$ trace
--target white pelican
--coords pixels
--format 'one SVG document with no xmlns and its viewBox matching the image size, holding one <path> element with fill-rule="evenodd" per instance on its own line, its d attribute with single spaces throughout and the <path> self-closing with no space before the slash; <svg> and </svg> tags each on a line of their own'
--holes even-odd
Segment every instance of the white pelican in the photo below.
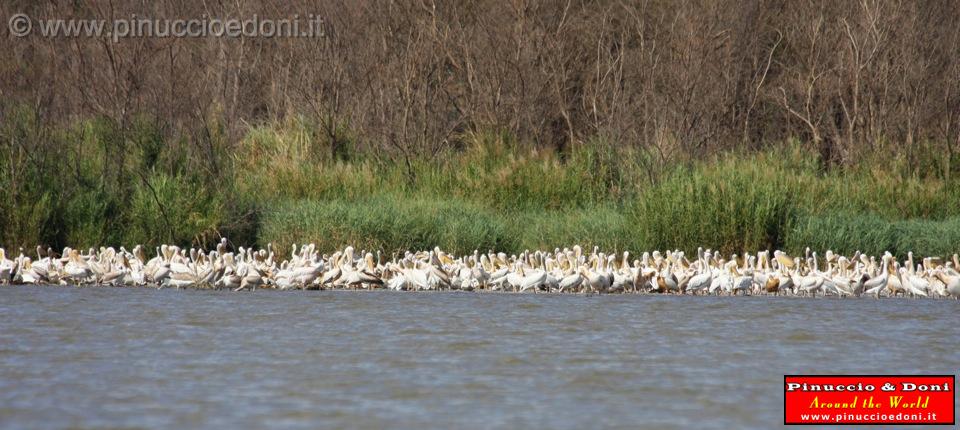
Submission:
<svg viewBox="0 0 960 430">
<path fill-rule="evenodd" d="M 8 284 L 12 281 L 13 275 L 16 271 L 16 263 L 12 260 L 6 259 L 6 251 L 2 248 L 0 248 L 0 284 Z"/>
<path fill-rule="evenodd" d="M 945 291 L 951 296 L 960 299 L 960 275 L 948 274 L 942 270 L 935 271 L 936 278 L 940 280 L 945 286 Z"/>
</svg>

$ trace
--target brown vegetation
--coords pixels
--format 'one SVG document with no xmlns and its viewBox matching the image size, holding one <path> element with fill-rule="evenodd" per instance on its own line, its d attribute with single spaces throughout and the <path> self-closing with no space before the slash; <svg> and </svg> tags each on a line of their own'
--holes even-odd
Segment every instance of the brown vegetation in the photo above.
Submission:
<svg viewBox="0 0 960 430">
<path fill-rule="evenodd" d="M 960 4 L 952 1 L 586 1 L 354 2 L 252 1 L 202 2 L 169 0 L 156 2 L 15 2 L 1 7 L 4 17 L 20 11 L 37 18 L 125 18 L 260 17 L 324 16 L 325 38 L 135 38 L 114 42 L 106 38 L 2 38 L 5 60 L 0 68 L 4 109 L 15 103 L 34 105 L 44 125 L 79 117 L 106 116 L 125 128 L 134 115 L 149 114 L 171 136 L 183 136 L 192 152 L 206 161 L 219 134 L 226 133 L 226 144 L 234 144 L 245 125 L 302 113 L 321 121 L 332 153 L 363 150 L 393 157 L 433 156 L 456 145 L 465 131 L 493 129 L 509 133 L 519 141 L 560 149 L 598 137 L 651 150 L 657 161 L 700 156 L 733 146 L 755 147 L 796 137 L 816 145 L 827 163 L 853 164 L 870 151 L 898 149 L 914 159 L 924 156 L 910 151 L 913 142 L 934 141 L 950 155 L 960 147 Z M 203 167 L 216 171 L 219 160 L 213 159 Z M 122 158 L 126 148 L 116 148 L 114 157 Z"/>
</svg>

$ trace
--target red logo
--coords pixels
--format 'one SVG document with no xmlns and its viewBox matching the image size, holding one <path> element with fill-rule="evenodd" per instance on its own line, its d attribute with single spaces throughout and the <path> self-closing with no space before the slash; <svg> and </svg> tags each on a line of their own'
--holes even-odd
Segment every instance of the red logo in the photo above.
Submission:
<svg viewBox="0 0 960 430">
<path fill-rule="evenodd" d="M 784 424 L 896 424 L 955 425 L 955 375 L 904 376 L 906 375 L 784 375 Z"/>
</svg>

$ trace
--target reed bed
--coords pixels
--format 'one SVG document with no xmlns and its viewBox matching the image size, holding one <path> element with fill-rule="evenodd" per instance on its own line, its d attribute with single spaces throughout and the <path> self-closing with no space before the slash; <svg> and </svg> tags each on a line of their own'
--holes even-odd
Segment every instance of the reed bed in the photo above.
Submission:
<svg viewBox="0 0 960 430">
<path fill-rule="evenodd" d="M 809 146 L 796 142 L 772 143 L 767 150 L 738 150 L 703 159 L 676 157 L 664 161 L 650 152 L 598 138 L 560 151 L 536 148 L 495 131 L 464 133 L 454 148 L 435 154 L 410 157 L 374 152 L 355 142 L 333 152 L 320 131 L 301 119 L 250 127 L 237 143 L 227 145 L 225 136 L 210 136 L 206 146 L 184 139 L 169 142 L 149 119 L 139 119 L 122 135 L 109 121 L 92 120 L 38 135 L 29 115 L 13 115 L 3 120 L 0 154 L 0 182 L 6 198 L 0 200 L 0 242 L 8 247 L 41 245 L 82 247 L 115 243 L 209 245 L 222 236 L 263 246 L 270 241 L 283 251 L 294 242 L 311 241 L 331 250 L 348 244 L 387 251 L 439 247 L 460 253 L 486 248 L 514 252 L 574 243 L 619 250 L 678 248 L 690 252 L 697 246 L 711 246 L 727 254 L 747 249 L 781 248 L 792 253 L 808 247 L 849 253 L 858 250 L 874 254 L 889 250 L 899 257 L 909 249 L 925 255 L 945 255 L 960 250 L 960 183 L 938 169 L 910 170 L 894 150 L 856 164 L 826 168 Z M 31 152 L 29 141 L 50 138 L 62 143 L 63 150 L 53 153 Z"/>
</svg>

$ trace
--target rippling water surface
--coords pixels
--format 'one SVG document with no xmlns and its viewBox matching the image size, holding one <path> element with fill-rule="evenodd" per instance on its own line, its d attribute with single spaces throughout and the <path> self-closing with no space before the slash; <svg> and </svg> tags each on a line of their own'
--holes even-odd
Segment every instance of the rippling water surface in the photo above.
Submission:
<svg viewBox="0 0 960 430">
<path fill-rule="evenodd" d="M 113 288 L 32 287 L 0 287 L 0 426 L 12 428 L 264 428 L 348 427 L 353 428 L 770 428 L 782 426 L 782 376 L 786 373 L 955 373 L 960 366 L 959 303 L 953 300 L 798 299 L 766 297 L 677 297 L 614 295 L 606 296 L 359 292 L 258 292 L 244 293 Z"/>
</svg>

